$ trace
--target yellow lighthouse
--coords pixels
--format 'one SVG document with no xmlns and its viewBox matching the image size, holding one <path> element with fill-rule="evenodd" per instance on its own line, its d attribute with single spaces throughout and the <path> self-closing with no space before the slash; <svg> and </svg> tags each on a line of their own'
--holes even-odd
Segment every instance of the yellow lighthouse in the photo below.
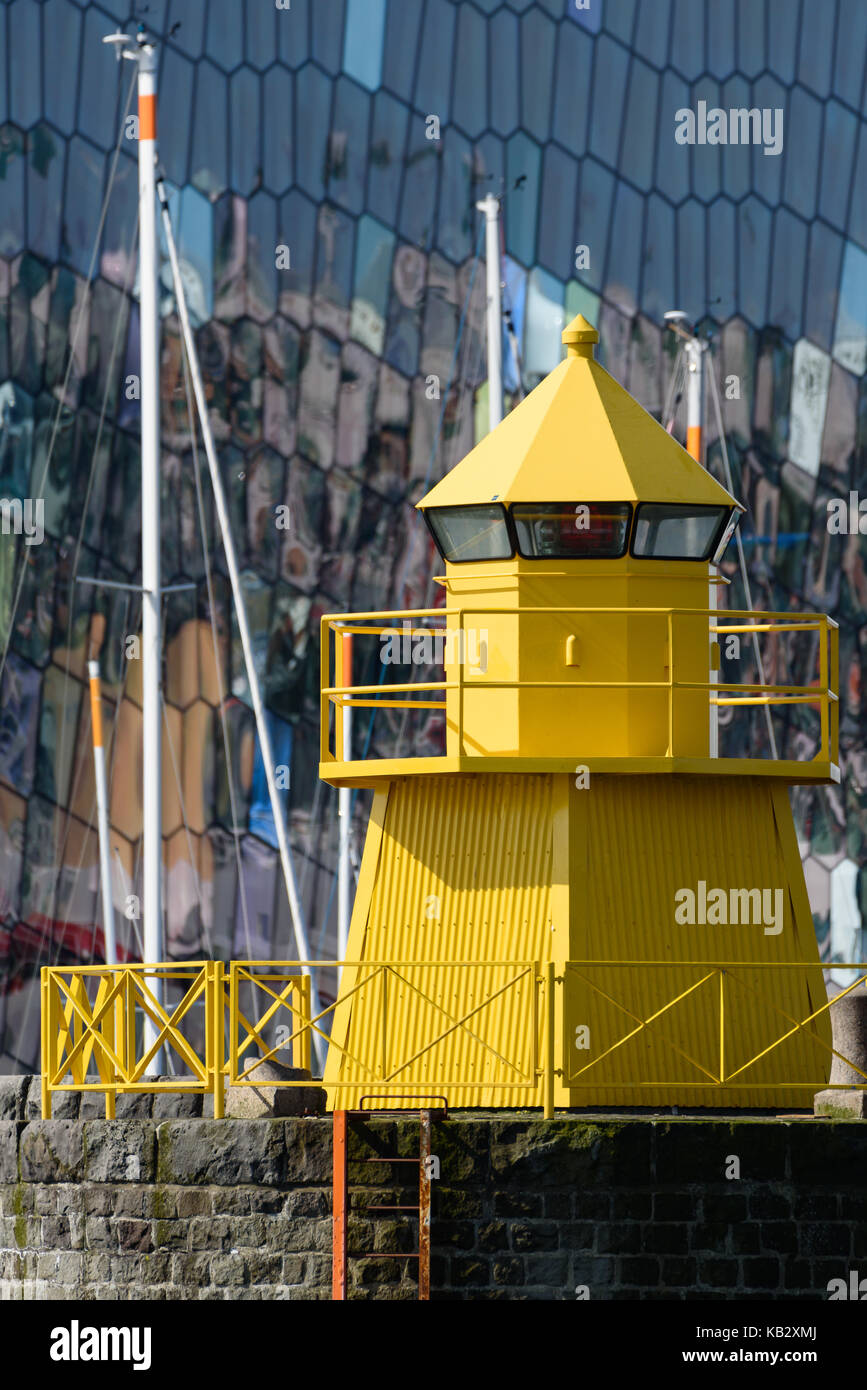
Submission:
<svg viewBox="0 0 867 1390">
<path fill-rule="evenodd" d="M 787 790 L 793 783 L 837 781 L 836 624 L 822 615 L 731 611 L 718 565 L 743 509 L 595 360 L 596 331 L 580 316 L 562 333 L 567 355 L 556 369 L 419 503 L 444 563 L 445 607 L 405 613 L 329 615 L 322 620 L 322 777 L 333 785 L 372 787 L 374 796 L 325 1074 L 331 1107 L 348 1108 L 374 1093 L 385 1106 L 443 1095 L 451 1106 L 750 1106 L 806 1105 L 828 1077 L 831 1054 L 826 997 Z M 343 745 L 345 708 L 379 705 L 443 708 L 446 746 L 441 756 L 352 761 Z M 806 706 L 817 728 L 811 760 L 720 756 L 718 711 L 759 704 Z M 434 643 L 443 677 L 408 666 L 396 682 L 352 686 L 342 663 L 347 633 L 392 649 Z M 800 684 L 757 685 L 737 669 L 755 639 L 777 644 L 783 635 L 801 651 Z"/>
</svg>

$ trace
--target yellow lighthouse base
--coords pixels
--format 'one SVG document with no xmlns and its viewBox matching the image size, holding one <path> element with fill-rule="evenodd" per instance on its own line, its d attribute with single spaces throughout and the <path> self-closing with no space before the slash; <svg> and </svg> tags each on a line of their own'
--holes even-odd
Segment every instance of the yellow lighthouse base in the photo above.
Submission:
<svg viewBox="0 0 867 1390">
<path fill-rule="evenodd" d="M 420 1105 L 442 1095 L 451 1107 L 537 1107 L 552 1097 L 556 1108 L 612 1106 L 807 1107 L 829 1077 L 831 1033 L 824 984 L 786 787 L 768 778 L 594 774 L 588 787 L 563 774 L 488 773 L 397 778 L 375 795 L 359 881 L 325 1075 L 330 1108 L 354 1108 L 373 1095 L 378 1107 Z"/>
</svg>

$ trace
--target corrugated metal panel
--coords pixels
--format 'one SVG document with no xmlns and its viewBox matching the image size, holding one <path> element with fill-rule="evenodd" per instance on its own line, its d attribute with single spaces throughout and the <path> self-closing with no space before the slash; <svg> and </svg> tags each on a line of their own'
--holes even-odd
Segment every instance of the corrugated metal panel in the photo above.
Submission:
<svg viewBox="0 0 867 1390">
<path fill-rule="evenodd" d="M 358 1090 L 335 1093 L 334 1105 L 355 1106 L 364 1092 L 376 1091 L 376 1081 L 386 1075 L 409 1090 L 432 1092 L 446 1085 L 451 1106 L 526 1106 L 540 1103 L 535 1069 L 541 1024 L 535 1020 L 535 984 L 524 963 L 551 957 L 551 776 L 499 775 L 405 779 L 390 788 L 376 879 L 366 924 L 353 920 L 347 958 L 374 961 L 447 961 L 455 965 L 420 964 L 384 973 L 368 966 L 354 976 L 369 981 L 353 998 L 347 1045 L 355 1061 L 343 1060 L 339 1076 L 361 1082 Z M 431 1039 L 446 1035 L 408 1068 L 399 1068 Z M 383 987 L 387 992 L 389 1027 L 383 1039 L 380 1014 Z M 455 1087 L 447 1083 L 456 1076 L 476 1079 L 479 1084 Z M 481 1004 L 482 1008 L 463 1028 L 451 1026 Z"/>
<path fill-rule="evenodd" d="M 583 882 L 574 882 L 572 959 L 804 962 L 805 970 L 735 970 L 726 975 L 726 1074 L 747 1062 L 826 1001 L 812 921 L 802 883 L 789 884 L 788 872 L 802 873 L 786 852 L 785 834 L 794 834 L 785 792 L 775 814 L 772 789 L 760 779 L 617 777 L 594 778 L 592 792 L 573 792 L 573 864 L 583 866 Z M 772 1083 L 775 1088 L 701 1090 L 687 1083 L 706 1079 L 675 1047 L 717 1075 L 720 1049 L 719 980 L 716 976 L 583 1076 L 584 1081 L 599 1079 L 622 1084 L 573 1093 L 573 1104 L 720 1105 L 763 1106 L 810 1103 L 807 1096 L 827 1079 L 831 1055 L 802 1029 L 741 1076 L 740 1082 Z M 679 925 L 675 920 L 675 893 L 684 887 L 696 891 L 700 879 L 710 888 L 784 888 L 784 927 L 779 935 L 765 935 L 762 925 Z M 629 1032 L 635 1022 L 569 972 L 566 1032 L 571 1074 Z M 706 974 L 701 968 L 601 969 L 585 972 L 585 978 L 644 1020 Z M 590 1026 L 591 1051 L 574 1049 L 575 1024 Z M 675 1080 L 671 1088 L 637 1092 L 632 1082 Z M 830 1044 L 830 1024 L 826 1013 L 813 1026 L 818 1038 Z M 807 1094 L 781 1086 L 795 1079 L 811 1083 Z"/>
<path fill-rule="evenodd" d="M 813 1025 L 814 1037 L 802 1029 L 739 1078 L 752 1086 L 700 1089 L 694 1083 L 718 1075 L 720 1042 L 719 977 L 713 977 L 621 1046 L 614 1046 L 626 1033 L 701 979 L 705 971 L 678 961 L 799 963 L 795 970 L 733 969 L 726 974 L 726 1073 L 745 1064 L 825 1001 L 824 984 L 786 794 L 760 779 L 596 775 L 586 792 L 553 775 L 494 774 L 409 778 L 395 782 L 375 813 L 383 832 L 368 839 L 347 958 L 371 963 L 345 972 L 341 995 L 356 990 L 337 1011 L 334 1036 L 349 1049 L 341 1060 L 331 1048 L 326 1079 L 358 1083 L 329 1096 L 329 1104 L 352 1108 L 387 1080 L 412 1097 L 445 1091 L 451 1106 L 516 1107 L 542 1103 L 534 1072 L 542 1058 L 542 999 L 527 962 L 606 961 L 594 970 L 567 969 L 555 1001 L 566 1055 L 558 1060 L 569 1077 L 594 1057 L 603 1059 L 582 1079 L 596 1083 L 589 1089 L 557 1085 L 557 1105 L 804 1106 L 828 1076 L 830 1028 L 827 1012 Z M 770 937 L 760 925 L 679 925 L 675 920 L 675 894 L 704 880 L 709 889 L 783 889 L 784 930 Z M 569 837 L 554 865 L 554 804 L 564 803 L 568 790 Z M 672 961 L 665 969 L 615 966 L 620 961 Z M 576 1025 L 590 1028 L 590 1050 L 574 1048 Z M 376 962 L 411 962 L 385 971 Z M 554 920 L 555 903 L 569 922 Z M 465 1027 L 453 1025 L 478 1008 Z"/>
</svg>

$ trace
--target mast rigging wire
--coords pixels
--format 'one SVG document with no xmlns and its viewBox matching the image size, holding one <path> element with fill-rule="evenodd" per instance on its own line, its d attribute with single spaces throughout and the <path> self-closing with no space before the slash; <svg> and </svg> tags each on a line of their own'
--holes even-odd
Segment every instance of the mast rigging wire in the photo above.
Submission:
<svg viewBox="0 0 867 1390">
<path fill-rule="evenodd" d="M 731 495 L 735 494 L 722 416 L 716 375 L 711 358 L 710 367 L 706 374 L 710 379 L 712 395 L 727 488 Z M 734 530 L 741 575 L 747 608 L 752 611 L 752 598 L 742 539 L 739 526 Z M 776 740 L 769 705 L 764 705 L 764 712 L 772 758 L 776 760 L 778 756 Z M 757 632 L 753 632 L 752 640 L 760 684 L 765 685 L 764 669 Z"/>
</svg>

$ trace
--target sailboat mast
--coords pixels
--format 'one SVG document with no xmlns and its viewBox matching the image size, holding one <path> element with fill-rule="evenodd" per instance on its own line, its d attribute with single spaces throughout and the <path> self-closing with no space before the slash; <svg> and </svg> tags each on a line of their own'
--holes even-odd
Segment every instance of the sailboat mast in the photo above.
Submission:
<svg viewBox="0 0 867 1390">
<path fill-rule="evenodd" d="M 143 769 L 143 939 L 145 964 L 155 964 L 163 961 L 162 920 L 161 717 L 160 486 L 159 343 L 158 258 L 155 185 L 156 167 L 156 49 L 140 30 L 138 37 L 138 147 L 140 275 L 141 397 L 142 615 Z M 155 1043 L 158 1035 L 155 1022 L 145 1017 L 144 1053 Z M 162 981 L 156 979 L 148 984 L 157 1000 L 162 1004 Z M 160 1070 L 160 1053 L 154 1057 L 154 1070 Z"/>
<path fill-rule="evenodd" d="M 489 427 L 492 431 L 503 419 L 501 278 L 499 227 L 500 203 L 496 195 L 488 194 L 484 199 L 476 203 L 476 209 L 484 213 L 486 221 L 486 290 L 487 362 Z"/>
</svg>

